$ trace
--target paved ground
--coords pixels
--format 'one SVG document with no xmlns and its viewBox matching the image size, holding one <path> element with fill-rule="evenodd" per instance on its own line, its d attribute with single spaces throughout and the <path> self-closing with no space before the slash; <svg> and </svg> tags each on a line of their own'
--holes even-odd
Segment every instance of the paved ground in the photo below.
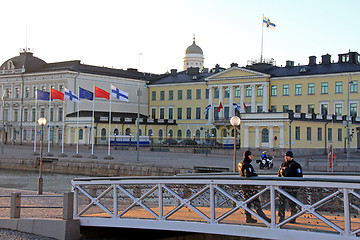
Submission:
<svg viewBox="0 0 360 240">
<path fill-rule="evenodd" d="M 128 163 L 137 163 L 153 165 L 172 166 L 188 168 L 192 168 L 196 166 L 229 168 L 231 171 L 233 167 L 233 151 L 230 149 L 223 154 L 217 154 L 211 153 L 207 155 L 204 153 L 193 153 L 192 149 L 188 149 L 190 153 L 179 152 L 182 149 L 174 149 L 178 152 L 174 152 L 172 148 L 171 152 L 161 151 L 149 151 L 148 148 L 139 151 L 139 160 L 137 160 L 137 152 L 133 149 L 122 149 L 118 146 L 116 151 L 112 146 L 111 150 L 111 154 L 114 158 L 112 161 Z M 321 168 L 330 165 L 326 155 L 322 155 L 318 156 L 296 156 L 293 158 L 303 166 L 304 170 L 315 171 L 314 166 Z M 34 150 L 33 146 L 19 145 L 5 145 L 3 155 L 0 150 L 0 155 L 11 156 L 18 158 L 29 157 L 33 157 Z M 357 166 L 359 170 L 360 152 L 355 152 L 351 154 L 348 160 L 345 153 L 337 154 L 337 166 L 349 166 L 349 170 L 356 171 Z M 81 147 L 78 154 L 83 157 L 80 159 L 98 160 L 102 160 L 108 155 L 108 151 L 107 147 L 95 147 L 94 154 L 98 159 L 91 159 L 91 150 L 87 147 Z M 70 146 L 63 149 L 68 159 L 76 160 L 76 146 Z M 274 157 L 274 168 L 269 171 L 276 172 L 284 158 L 282 157 Z M 57 146 L 50 150 L 50 152 L 54 157 L 58 157 L 61 153 L 61 148 Z M 238 150 L 236 160 L 237 163 L 242 160 L 242 156 L 243 150 Z M 45 157 L 48 153 L 45 145 L 43 153 Z M 258 170 L 257 164 L 253 161 L 254 168 Z M 39 153 L 39 145 L 36 152 Z M 261 157 L 255 155 L 255 159 Z"/>
</svg>

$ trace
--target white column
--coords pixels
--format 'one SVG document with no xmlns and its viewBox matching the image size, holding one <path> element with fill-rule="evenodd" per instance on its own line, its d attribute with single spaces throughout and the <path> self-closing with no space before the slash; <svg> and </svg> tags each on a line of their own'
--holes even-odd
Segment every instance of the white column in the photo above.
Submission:
<svg viewBox="0 0 360 240">
<path fill-rule="evenodd" d="M 247 148 L 249 147 L 249 130 L 248 126 L 245 125 L 244 128 L 244 139 L 243 137 L 244 141 L 244 146 L 242 147 Z"/>
<path fill-rule="evenodd" d="M 284 148 L 284 126 L 279 126 L 280 130 L 279 142 L 279 146 L 280 148 Z"/>
<path fill-rule="evenodd" d="M 224 107 L 223 98 L 223 87 L 221 86 L 219 86 L 219 106 L 221 102 Z M 219 118 L 224 118 L 224 109 L 221 109 L 220 113 L 219 114 Z"/>
<path fill-rule="evenodd" d="M 244 113 L 245 113 L 244 105 L 245 101 L 244 98 L 245 100 L 244 85 L 241 85 L 240 88 L 240 102 L 241 112 Z"/>
<path fill-rule="evenodd" d="M 229 86 L 229 117 L 232 118 L 230 117 L 235 116 L 235 108 L 233 106 L 233 98 L 234 98 L 233 94 L 233 90 L 234 86 Z"/>
<path fill-rule="evenodd" d="M 274 133 L 273 132 L 274 128 L 275 127 L 271 126 L 269 128 L 269 147 L 271 150 L 274 146 L 274 135 L 273 137 Z"/>
<path fill-rule="evenodd" d="M 260 141 L 259 130 L 259 126 L 255 126 L 255 147 L 258 148 L 260 147 Z"/>
<path fill-rule="evenodd" d="M 268 105 L 268 89 L 267 91 L 268 84 L 266 83 L 264 84 L 263 85 L 263 110 L 264 112 L 268 112 L 268 109 L 271 107 L 269 106 Z"/>
<path fill-rule="evenodd" d="M 213 100 L 212 102 L 213 98 L 213 88 L 211 87 L 207 88 L 209 89 L 209 103 L 211 106 L 209 110 L 208 111 L 208 122 L 209 124 L 212 123 L 213 119 Z"/>
<path fill-rule="evenodd" d="M 256 90 L 255 92 L 256 88 L 256 85 L 251 85 L 252 94 L 251 97 L 251 112 L 254 113 L 256 112 Z"/>
</svg>

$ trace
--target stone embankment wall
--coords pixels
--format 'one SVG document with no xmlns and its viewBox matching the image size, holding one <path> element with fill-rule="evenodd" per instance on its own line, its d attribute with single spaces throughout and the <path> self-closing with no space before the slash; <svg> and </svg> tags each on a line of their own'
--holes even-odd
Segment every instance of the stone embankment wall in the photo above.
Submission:
<svg viewBox="0 0 360 240">
<path fill-rule="evenodd" d="M 43 172 L 70 174 L 92 176 L 172 176 L 181 173 L 193 172 L 193 169 L 181 168 L 157 165 L 158 166 L 133 163 L 124 163 L 105 160 L 91 160 L 77 159 L 55 158 L 45 158 L 43 162 Z M 26 159 L 14 158 L 0 158 L 0 169 L 12 169 L 30 171 L 39 171 L 39 159 L 35 157 L 31 156 Z"/>
</svg>

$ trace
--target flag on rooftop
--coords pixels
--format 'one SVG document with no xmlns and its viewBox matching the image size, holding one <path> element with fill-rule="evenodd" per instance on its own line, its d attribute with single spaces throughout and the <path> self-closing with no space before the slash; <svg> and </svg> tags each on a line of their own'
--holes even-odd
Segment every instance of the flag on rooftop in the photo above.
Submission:
<svg viewBox="0 0 360 240">
<path fill-rule="evenodd" d="M 63 93 L 52 88 L 51 89 L 51 100 L 56 99 L 58 99 L 64 101 L 64 93 Z"/>
<path fill-rule="evenodd" d="M 111 96 L 112 96 L 122 101 L 129 102 L 128 95 L 128 93 L 121 90 L 112 85 L 111 86 Z"/>
<path fill-rule="evenodd" d="M 37 89 L 36 96 L 37 94 L 37 99 L 40 100 L 44 100 L 49 101 L 50 99 L 50 92 L 48 92 Z"/>
<path fill-rule="evenodd" d="M 70 90 L 66 88 L 65 89 L 64 94 L 65 94 L 64 98 L 74 102 L 80 102 L 79 98 Z"/>
<path fill-rule="evenodd" d="M 93 99 L 93 92 L 87 90 L 80 87 L 79 88 L 79 98 L 82 99 L 86 99 L 92 101 Z"/>
<path fill-rule="evenodd" d="M 271 22 L 269 18 L 264 17 L 263 20 L 263 25 L 267 27 L 268 28 L 275 29 L 276 27 L 276 25 L 272 22 Z"/>
</svg>

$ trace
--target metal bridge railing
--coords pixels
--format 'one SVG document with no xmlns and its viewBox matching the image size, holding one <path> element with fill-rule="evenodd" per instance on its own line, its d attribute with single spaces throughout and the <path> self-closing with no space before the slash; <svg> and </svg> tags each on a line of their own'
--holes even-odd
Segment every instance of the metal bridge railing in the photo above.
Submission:
<svg viewBox="0 0 360 240">
<path fill-rule="evenodd" d="M 266 177 L 247 178 L 220 176 L 178 176 L 174 177 L 149 177 L 76 179 L 71 182 L 74 192 L 74 217 L 80 220 L 81 225 L 144 228 L 211 233 L 219 234 L 276 239 L 291 237 L 291 239 L 316 238 L 339 239 L 351 239 L 359 237 L 360 231 L 360 180 L 342 180 L 319 178 L 288 178 Z M 287 201 L 284 221 L 279 222 L 278 212 L 279 206 L 279 197 Z M 268 222 L 260 216 L 252 203 L 255 199 L 259 199 L 263 211 L 272 221 Z M 258 220 L 256 223 L 246 223 L 246 211 Z M 245 197 L 242 190 L 246 188 L 253 191 L 253 195 L 249 198 Z M 289 203 L 296 205 L 297 212 L 292 214 L 289 209 Z M 296 223 L 291 222 L 296 219 Z"/>
</svg>

